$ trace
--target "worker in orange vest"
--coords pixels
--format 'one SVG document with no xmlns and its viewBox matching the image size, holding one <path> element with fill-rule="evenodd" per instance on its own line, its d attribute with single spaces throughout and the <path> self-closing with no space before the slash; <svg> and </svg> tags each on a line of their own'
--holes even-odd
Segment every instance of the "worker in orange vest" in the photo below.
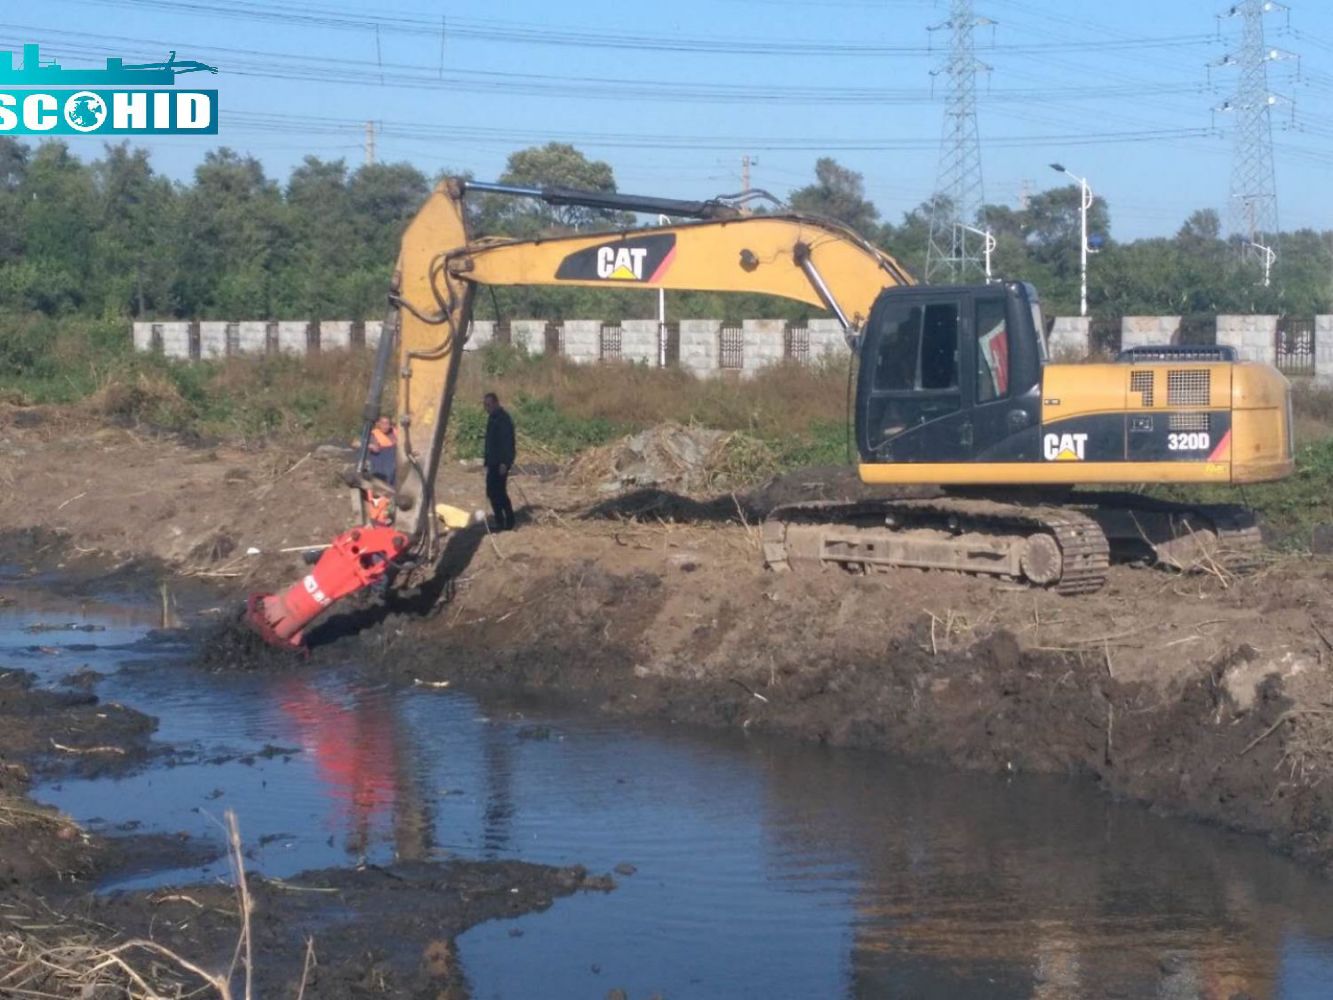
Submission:
<svg viewBox="0 0 1333 1000">
<path fill-rule="evenodd" d="M 392 420 L 385 414 L 378 418 L 371 432 L 371 438 L 368 448 L 370 456 L 369 466 L 372 475 L 386 482 L 391 486 L 395 485 L 396 473 L 397 433 Z"/>
<path fill-rule="evenodd" d="M 391 496 L 377 489 L 363 490 L 367 523 L 377 526 L 387 526 L 393 524 L 394 514 L 393 505 Z"/>
</svg>

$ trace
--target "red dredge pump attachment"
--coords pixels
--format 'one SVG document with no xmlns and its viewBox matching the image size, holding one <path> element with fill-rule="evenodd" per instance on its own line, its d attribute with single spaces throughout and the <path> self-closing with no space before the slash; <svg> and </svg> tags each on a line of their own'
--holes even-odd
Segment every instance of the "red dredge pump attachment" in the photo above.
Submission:
<svg viewBox="0 0 1333 1000">
<path fill-rule="evenodd" d="M 306 576 L 281 594 L 254 594 L 247 603 L 246 621 L 268 642 L 280 648 L 301 649 L 305 646 L 303 630 L 326 609 L 336 602 L 378 581 L 407 547 L 409 539 L 405 534 L 383 526 L 367 526 L 350 530 L 337 537 Z"/>
</svg>

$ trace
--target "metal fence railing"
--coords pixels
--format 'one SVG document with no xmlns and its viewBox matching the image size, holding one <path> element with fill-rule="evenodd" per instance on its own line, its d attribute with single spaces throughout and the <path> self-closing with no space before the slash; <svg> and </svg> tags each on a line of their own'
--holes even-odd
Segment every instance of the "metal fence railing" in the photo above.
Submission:
<svg viewBox="0 0 1333 1000">
<path fill-rule="evenodd" d="M 789 327 L 785 332 L 785 349 L 784 353 L 787 360 L 803 363 L 809 361 L 810 349 L 809 329 L 804 327 L 794 328 Z"/>
<path fill-rule="evenodd" d="M 744 352 L 743 329 L 739 327 L 723 327 L 720 332 L 719 339 L 720 352 L 719 359 L 719 368 L 726 370 L 741 370 L 744 365 Z"/>
<path fill-rule="evenodd" d="M 600 330 L 599 356 L 601 361 L 605 362 L 622 360 L 622 328 L 618 325 L 613 326 L 603 325 Z"/>
<path fill-rule="evenodd" d="M 1313 317 L 1299 317 L 1281 316 L 1277 323 L 1275 350 L 1276 367 L 1285 374 L 1291 376 L 1311 376 L 1315 374 L 1315 322 Z"/>
</svg>

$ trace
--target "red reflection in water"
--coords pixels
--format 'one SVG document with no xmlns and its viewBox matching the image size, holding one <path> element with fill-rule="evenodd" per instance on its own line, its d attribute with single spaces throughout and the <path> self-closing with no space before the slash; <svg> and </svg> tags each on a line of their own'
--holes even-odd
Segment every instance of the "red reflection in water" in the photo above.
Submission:
<svg viewBox="0 0 1333 1000">
<path fill-rule="evenodd" d="M 349 850 L 365 851 L 372 832 L 382 819 L 391 818 L 398 799 L 397 776 L 398 768 L 394 713 L 388 699 L 381 694 L 354 691 L 342 699 L 323 693 L 306 680 L 290 679 L 280 684 L 276 692 L 280 708 L 294 724 L 298 740 L 315 761 L 317 775 L 335 803 L 334 825 L 347 830 Z"/>
</svg>

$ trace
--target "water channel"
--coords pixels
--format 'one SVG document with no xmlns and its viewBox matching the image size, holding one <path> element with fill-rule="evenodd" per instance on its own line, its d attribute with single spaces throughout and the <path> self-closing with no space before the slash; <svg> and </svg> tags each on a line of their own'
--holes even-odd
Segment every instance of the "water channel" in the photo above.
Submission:
<svg viewBox="0 0 1333 1000">
<path fill-rule="evenodd" d="M 158 718 L 157 739 L 181 752 L 129 777 L 47 782 L 34 795 L 96 829 L 217 835 L 217 820 L 228 806 L 238 812 L 255 869 L 280 878 L 311 868 L 410 858 L 513 858 L 606 871 L 627 864 L 614 892 L 561 899 L 548 911 L 476 927 L 458 940 L 477 997 L 602 997 L 614 986 L 634 997 L 988 997 L 1322 998 L 1333 995 L 1333 885 L 1266 851 L 1260 841 L 1157 816 L 1065 779 L 960 774 L 899 763 L 880 755 L 525 707 L 489 705 L 450 690 L 370 684 L 358 670 L 214 675 L 188 666 L 189 646 L 153 633 L 157 611 L 61 598 L 28 585 L 4 592 L 22 599 L 0 611 L 0 665 L 31 670 L 48 685 L 85 666 L 105 674 L 95 691 Z M 107 889 L 226 877 L 225 861 L 198 869 L 143 872 Z M 26 631 L 52 622 L 96 626 L 102 631 Z"/>
</svg>

